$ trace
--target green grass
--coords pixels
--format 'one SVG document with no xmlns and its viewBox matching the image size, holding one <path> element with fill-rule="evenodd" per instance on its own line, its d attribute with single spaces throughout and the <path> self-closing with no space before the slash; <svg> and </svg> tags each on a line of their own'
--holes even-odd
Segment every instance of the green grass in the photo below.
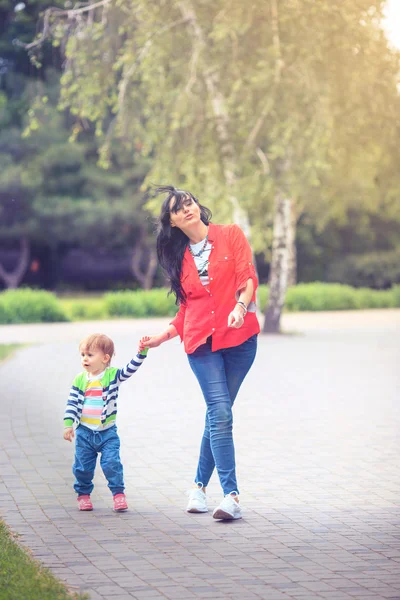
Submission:
<svg viewBox="0 0 400 600">
<path fill-rule="evenodd" d="M 13 354 L 15 350 L 21 346 L 20 344 L 0 344 L 0 362 L 8 358 Z"/>
<path fill-rule="evenodd" d="M 90 596 L 82 594 L 71 593 L 64 584 L 57 580 L 49 570 L 44 568 L 16 543 L 5 524 L 0 521 L 0 600 L 87 600 Z"/>
</svg>

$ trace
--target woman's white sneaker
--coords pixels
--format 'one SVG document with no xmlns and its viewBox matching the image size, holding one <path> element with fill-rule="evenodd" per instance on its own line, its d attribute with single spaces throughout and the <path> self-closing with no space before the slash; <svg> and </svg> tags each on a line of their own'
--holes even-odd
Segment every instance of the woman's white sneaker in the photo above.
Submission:
<svg viewBox="0 0 400 600">
<path fill-rule="evenodd" d="M 227 520 L 238 519 L 242 518 L 241 508 L 238 502 L 237 503 L 232 495 L 228 494 L 224 498 L 220 504 L 213 512 L 213 518 L 221 520 Z"/>
<path fill-rule="evenodd" d="M 189 501 L 187 506 L 186 511 L 192 513 L 203 513 L 208 512 L 207 502 L 206 499 L 206 495 L 201 489 L 197 488 L 193 488 L 192 490 L 188 491 Z"/>
</svg>

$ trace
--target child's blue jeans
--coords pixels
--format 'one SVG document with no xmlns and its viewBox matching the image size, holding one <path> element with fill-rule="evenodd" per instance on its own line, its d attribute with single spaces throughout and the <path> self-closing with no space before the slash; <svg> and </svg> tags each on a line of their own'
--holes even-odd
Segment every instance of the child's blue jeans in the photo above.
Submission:
<svg viewBox="0 0 400 600">
<path fill-rule="evenodd" d="M 195 481 L 198 485 L 206 487 L 216 466 L 222 488 L 225 495 L 235 491 L 239 493 L 236 477 L 235 452 L 232 431 L 233 424 L 232 407 L 240 387 L 255 358 L 257 349 L 257 335 L 253 335 L 241 345 L 227 348 L 212 352 L 210 343 L 206 343 L 197 348 L 192 354 L 188 354 L 189 363 L 199 382 L 207 406 L 205 428 L 201 444 L 198 466 Z"/>
<path fill-rule="evenodd" d="M 75 433 L 76 438 L 75 451 L 75 461 L 73 467 L 73 473 L 76 479 L 74 488 L 78 495 L 86 495 L 91 493 L 94 487 L 93 480 L 97 459 L 97 455 L 101 453 L 100 464 L 104 474 L 108 482 L 108 486 L 114 496 L 115 495 L 124 492 L 123 468 L 120 458 L 120 440 L 118 435 L 116 426 L 111 427 L 103 431 L 94 431 L 80 424 Z"/>
</svg>

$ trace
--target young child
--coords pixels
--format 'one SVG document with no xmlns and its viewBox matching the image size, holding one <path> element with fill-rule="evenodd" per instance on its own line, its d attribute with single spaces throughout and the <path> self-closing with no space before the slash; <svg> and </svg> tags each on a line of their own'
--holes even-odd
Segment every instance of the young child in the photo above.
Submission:
<svg viewBox="0 0 400 600">
<path fill-rule="evenodd" d="M 79 510 L 90 512 L 93 508 L 90 496 L 94 486 L 92 482 L 98 454 L 101 454 L 100 464 L 113 496 L 114 511 L 121 512 L 127 510 L 128 506 L 124 492 L 123 468 L 120 458 L 120 442 L 116 426 L 117 402 L 120 384 L 133 375 L 141 365 L 146 357 L 148 349 L 144 348 L 122 369 L 109 366 L 114 353 L 114 342 L 104 334 L 92 334 L 82 340 L 78 346 L 84 371 L 76 376 L 71 387 L 64 418 L 64 439 L 71 442 L 74 435 L 74 424 L 76 428 L 75 460 L 72 468 L 76 479 L 74 488 L 77 493 Z M 147 338 L 141 338 L 140 342 L 142 349 Z"/>
</svg>

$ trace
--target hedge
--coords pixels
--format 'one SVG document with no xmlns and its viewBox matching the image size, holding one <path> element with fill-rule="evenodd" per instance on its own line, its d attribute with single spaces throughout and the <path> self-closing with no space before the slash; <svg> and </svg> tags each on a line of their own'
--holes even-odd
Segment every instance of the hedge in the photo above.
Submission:
<svg viewBox="0 0 400 600">
<path fill-rule="evenodd" d="M 59 301 L 54 294 L 41 290 L 35 290 L 27 288 L 21 288 L 23 289 L 9 290 L 0 293 L 0 323 L 5 324 L 31 323 L 42 322 L 61 322 L 69 320 Z"/>
<path fill-rule="evenodd" d="M 59 299 L 49 292 L 29 289 L 11 290 L 0 293 L 0 324 L 65 321 L 82 319 L 127 318 L 139 318 L 173 316 L 177 310 L 173 295 L 168 296 L 166 288 L 136 291 L 128 290 L 107 293 L 101 297 L 95 297 Z M 285 309 L 290 312 L 301 311 L 321 311 L 400 307 L 400 286 L 396 286 L 389 290 L 380 291 L 367 288 L 353 288 L 348 285 L 317 283 L 298 284 L 287 290 Z M 260 285 L 258 292 L 258 301 L 259 309 L 264 312 L 268 299 L 268 286 Z"/>
<path fill-rule="evenodd" d="M 172 316 L 176 313 L 177 309 L 175 302 L 175 298 L 172 294 L 168 296 L 165 288 L 155 289 L 146 291 L 142 290 L 136 291 L 121 291 L 105 294 L 104 299 L 107 314 L 111 316 L 124 317 L 134 317 L 138 318 L 143 317 L 168 316 Z"/>
</svg>

